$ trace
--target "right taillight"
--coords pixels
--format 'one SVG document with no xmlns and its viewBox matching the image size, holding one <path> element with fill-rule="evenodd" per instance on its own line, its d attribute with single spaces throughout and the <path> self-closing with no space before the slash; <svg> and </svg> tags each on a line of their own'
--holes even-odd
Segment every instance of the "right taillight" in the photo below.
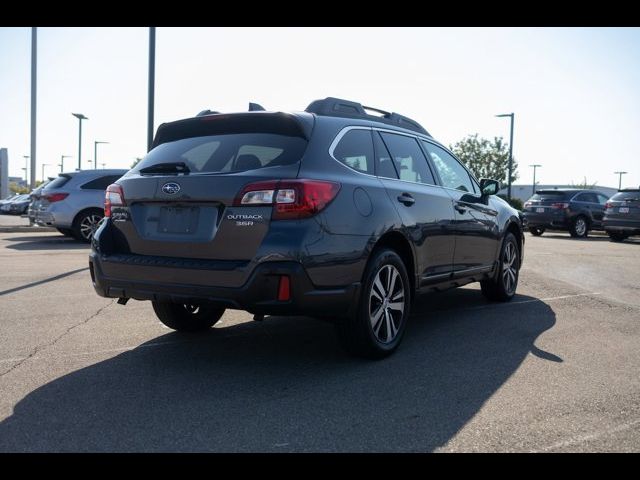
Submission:
<svg viewBox="0 0 640 480">
<path fill-rule="evenodd" d="M 123 190 L 121 186 L 117 184 L 112 184 L 107 187 L 105 194 L 104 208 L 105 217 L 110 217 L 112 212 L 111 211 L 113 206 L 126 206 Z"/>
<path fill-rule="evenodd" d="M 52 194 L 48 194 L 42 195 L 42 198 L 46 199 L 49 203 L 54 203 L 63 200 L 68 197 L 69 193 L 50 193 Z"/>
<path fill-rule="evenodd" d="M 234 206 L 273 205 L 272 220 L 293 219 L 299 219 L 313 216 L 325 208 L 335 197 L 341 188 L 339 183 L 326 181 L 302 179 L 295 180 L 280 180 L 250 183 L 244 187 L 234 201 Z"/>
</svg>

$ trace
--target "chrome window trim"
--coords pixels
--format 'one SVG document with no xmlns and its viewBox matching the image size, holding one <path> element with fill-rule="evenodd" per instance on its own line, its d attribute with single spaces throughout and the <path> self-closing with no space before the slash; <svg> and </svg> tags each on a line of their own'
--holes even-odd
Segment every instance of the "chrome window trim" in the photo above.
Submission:
<svg viewBox="0 0 640 480">
<path fill-rule="evenodd" d="M 424 137 L 388 129 L 364 126 L 346 126 L 340 130 L 330 145 L 328 152 L 330 157 L 340 165 L 356 173 L 381 180 L 386 180 L 397 181 L 414 185 L 422 185 L 443 188 L 448 188 L 437 184 L 408 181 L 397 178 L 381 177 L 376 175 L 372 175 L 352 168 L 339 160 L 334 155 L 335 149 L 342 138 L 351 130 L 365 130 L 389 133 L 401 135 L 413 138 L 419 141 Z M 375 164 L 375 157 L 374 159 L 374 166 Z"/>
</svg>

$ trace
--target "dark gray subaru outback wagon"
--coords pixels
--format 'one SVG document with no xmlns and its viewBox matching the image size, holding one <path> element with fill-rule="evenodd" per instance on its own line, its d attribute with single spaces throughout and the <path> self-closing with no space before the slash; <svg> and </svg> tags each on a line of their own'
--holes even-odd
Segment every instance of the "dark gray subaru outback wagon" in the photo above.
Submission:
<svg viewBox="0 0 640 480">
<path fill-rule="evenodd" d="M 306 315 L 332 319 L 348 352 L 376 359 L 394 352 L 403 337 L 413 298 L 421 292 L 449 288 L 480 281 L 482 293 L 490 300 L 507 301 L 514 297 L 523 256 L 524 237 L 520 214 L 497 196 L 498 181 L 482 179 L 478 182 L 450 151 L 434 140 L 422 126 L 406 117 L 335 98 L 313 101 L 304 112 L 268 112 L 252 103 L 249 112 L 227 114 L 204 111 L 198 116 L 160 125 L 148 155 L 106 191 L 105 220 L 93 237 L 89 264 L 96 293 L 126 303 L 127 299 L 150 300 L 160 321 L 178 331 L 200 331 L 212 327 L 227 308 L 248 310 L 259 319 L 264 315 Z"/>
</svg>

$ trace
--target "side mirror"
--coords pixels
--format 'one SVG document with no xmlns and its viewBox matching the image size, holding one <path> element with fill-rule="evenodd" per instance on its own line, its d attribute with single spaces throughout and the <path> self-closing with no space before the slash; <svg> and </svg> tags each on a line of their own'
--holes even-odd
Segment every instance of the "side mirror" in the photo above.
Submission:
<svg viewBox="0 0 640 480">
<path fill-rule="evenodd" d="M 488 196 L 497 194 L 499 190 L 499 182 L 495 180 L 483 178 L 480 181 L 480 187 L 482 196 Z"/>
</svg>

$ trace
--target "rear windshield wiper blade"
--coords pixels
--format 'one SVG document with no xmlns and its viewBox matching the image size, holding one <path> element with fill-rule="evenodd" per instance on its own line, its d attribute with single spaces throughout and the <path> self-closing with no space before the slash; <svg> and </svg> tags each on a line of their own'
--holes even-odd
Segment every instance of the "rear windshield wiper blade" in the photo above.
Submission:
<svg viewBox="0 0 640 480">
<path fill-rule="evenodd" d="M 182 162 L 167 162 L 165 163 L 160 163 L 147 167 L 140 169 L 140 174 L 149 174 L 172 173 L 181 173 L 186 174 L 190 173 L 190 170 L 186 163 Z"/>
</svg>

